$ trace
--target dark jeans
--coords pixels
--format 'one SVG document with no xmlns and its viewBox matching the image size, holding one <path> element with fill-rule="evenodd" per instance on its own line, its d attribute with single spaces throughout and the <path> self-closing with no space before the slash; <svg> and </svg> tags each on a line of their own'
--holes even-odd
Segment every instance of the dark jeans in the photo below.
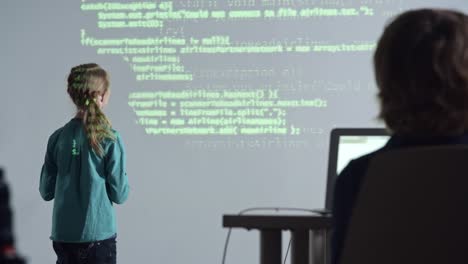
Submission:
<svg viewBox="0 0 468 264">
<path fill-rule="evenodd" d="M 57 255 L 57 260 L 56 264 L 116 264 L 116 236 L 105 240 L 88 243 L 75 243 L 53 242 L 53 247 Z"/>
</svg>

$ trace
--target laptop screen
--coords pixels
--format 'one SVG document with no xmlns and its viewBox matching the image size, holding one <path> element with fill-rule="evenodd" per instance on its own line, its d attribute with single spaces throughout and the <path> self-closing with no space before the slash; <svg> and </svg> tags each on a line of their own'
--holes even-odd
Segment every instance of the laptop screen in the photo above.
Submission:
<svg viewBox="0 0 468 264">
<path fill-rule="evenodd" d="M 347 135 L 343 135 L 339 137 L 337 160 L 336 172 L 337 176 L 351 160 L 370 153 L 375 151 L 383 147 L 387 143 L 389 136 L 374 135 L 352 136 Z"/>
<path fill-rule="evenodd" d="M 328 173 L 326 194 L 325 205 L 325 209 L 330 210 L 332 209 L 332 203 L 334 184 L 338 175 L 346 166 L 351 160 L 370 153 L 381 148 L 386 144 L 390 137 L 389 132 L 382 128 L 341 128 L 332 130 L 330 138 L 330 145 L 328 165 Z"/>
</svg>

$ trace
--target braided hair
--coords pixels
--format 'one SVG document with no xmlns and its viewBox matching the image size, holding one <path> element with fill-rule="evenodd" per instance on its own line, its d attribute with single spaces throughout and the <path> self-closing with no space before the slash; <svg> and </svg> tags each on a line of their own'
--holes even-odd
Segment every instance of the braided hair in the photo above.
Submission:
<svg viewBox="0 0 468 264">
<path fill-rule="evenodd" d="M 78 110 L 78 111 L 82 113 L 82 120 L 87 136 L 89 143 L 94 151 L 100 156 L 102 157 L 104 151 L 100 143 L 104 140 L 107 139 L 115 140 L 115 136 L 112 131 L 110 122 L 102 111 L 97 101 L 99 96 L 104 96 L 109 90 L 109 80 L 108 75 L 105 70 L 101 68 L 98 64 L 92 63 L 84 64 L 72 68 L 68 77 L 67 82 L 68 84 L 67 91 Z"/>
</svg>

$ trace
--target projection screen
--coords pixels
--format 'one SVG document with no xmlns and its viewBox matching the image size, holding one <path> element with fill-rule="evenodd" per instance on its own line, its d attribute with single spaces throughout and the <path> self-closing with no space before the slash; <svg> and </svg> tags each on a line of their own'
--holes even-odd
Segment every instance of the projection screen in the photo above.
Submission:
<svg viewBox="0 0 468 264">
<path fill-rule="evenodd" d="M 127 162 L 131 193 L 126 204 L 116 206 L 118 226 L 118 262 L 123 263 L 220 264 L 227 230 L 222 228 L 222 214 L 233 214 L 250 207 L 273 207 L 320 208 L 324 206 L 329 133 L 334 127 L 384 127 L 378 119 L 378 104 L 372 66 L 372 57 L 378 37 L 391 17 L 405 10 L 423 7 L 455 8 L 467 12 L 468 4 L 463 0 L 226 0 L 134 1 L 118 0 L 44 1 L 5 0 L 0 8 L 2 93 L 0 108 L 0 166 L 5 167 L 11 188 L 18 250 L 33 263 L 54 263 L 55 257 L 49 237 L 51 228 L 52 203 L 42 201 L 38 193 L 39 176 L 49 135 L 74 117 L 75 109 L 66 92 L 66 78 L 72 66 L 95 61 L 110 73 L 112 95 L 105 112 L 121 135 L 127 151 Z M 225 263 L 258 263 L 258 233 L 254 231 L 233 230 Z"/>
</svg>

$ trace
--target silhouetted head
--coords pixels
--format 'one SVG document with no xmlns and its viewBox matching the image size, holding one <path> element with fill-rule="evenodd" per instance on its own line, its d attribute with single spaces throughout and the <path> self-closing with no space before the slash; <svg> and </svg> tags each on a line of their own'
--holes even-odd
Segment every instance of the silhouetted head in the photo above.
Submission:
<svg viewBox="0 0 468 264">
<path fill-rule="evenodd" d="M 398 134 L 429 136 L 444 136 L 460 134 L 468 130 L 468 17 L 461 12 L 446 10 L 421 9 L 404 12 L 387 25 L 378 43 L 374 58 L 374 67 L 381 105 L 380 117 L 384 120 L 388 128 Z"/>
</svg>

